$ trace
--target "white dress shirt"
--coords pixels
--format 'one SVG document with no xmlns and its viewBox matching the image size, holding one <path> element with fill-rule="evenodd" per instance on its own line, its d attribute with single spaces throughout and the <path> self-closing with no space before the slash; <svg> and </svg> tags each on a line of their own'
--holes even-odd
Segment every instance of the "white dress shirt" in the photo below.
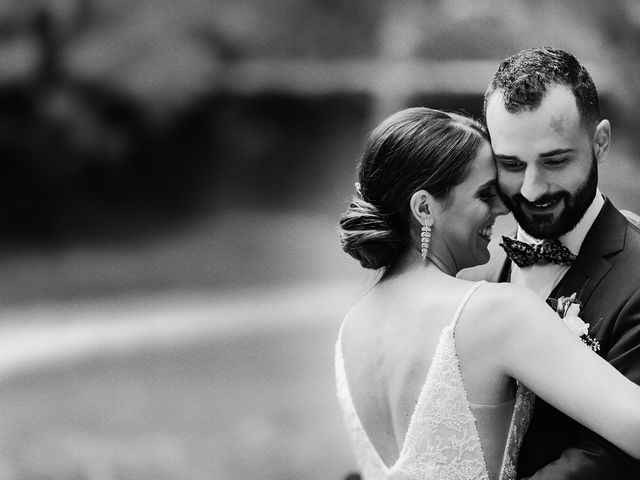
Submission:
<svg viewBox="0 0 640 480">
<path fill-rule="evenodd" d="M 546 299 L 568 270 L 569 266 L 548 263 L 536 264 L 524 267 L 519 267 L 513 262 L 511 268 L 511 282 L 515 284 L 525 286 L 532 290 L 542 299 Z M 604 198 L 598 189 L 594 199 L 577 225 L 572 230 L 557 239 L 568 248 L 571 253 L 577 256 L 584 240 L 604 204 Z M 530 236 L 518 225 L 516 240 L 533 245 L 543 242 Z"/>
</svg>

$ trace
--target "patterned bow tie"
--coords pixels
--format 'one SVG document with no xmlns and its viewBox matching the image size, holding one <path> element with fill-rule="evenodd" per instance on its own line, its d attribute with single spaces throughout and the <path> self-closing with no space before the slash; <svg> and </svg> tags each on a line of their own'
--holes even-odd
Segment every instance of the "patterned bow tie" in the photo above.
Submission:
<svg viewBox="0 0 640 480">
<path fill-rule="evenodd" d="M 575 259 L 577 257 L 569 251 L 559 240 L 553 239 L 533 246 L 526 243 L 503 236 L 502 238 L 503 242 L 499 245 L 505 250 L 507 257 L 520 267 L 529 266 L 534 264 L 542 260 L 556 264 L 570 266 Z"/>
</svg>

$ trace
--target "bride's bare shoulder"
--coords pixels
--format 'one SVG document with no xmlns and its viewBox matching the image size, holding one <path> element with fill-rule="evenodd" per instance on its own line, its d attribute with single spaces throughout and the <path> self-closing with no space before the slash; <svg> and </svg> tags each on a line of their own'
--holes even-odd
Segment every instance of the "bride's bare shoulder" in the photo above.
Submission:
<svg viewBox="0 0 640 480">
<path fill-rule="evenodd" d="M 527 288 L 505 283 L 485 283 L 474 294 L 463 311 L 461 326 L 456 328 L 456 336 L 460 347 L 463 351 L 466 345 L 471 345 L 474 352 L 484 352 L 488 357 L 499 356 L 501 351 L 512 347 L 514 337 L 519 338 L 527 338 L 530 333 L 541 328 L 547 323 L 542 317 L 553 315 L 553 311 L 546 303 Z M 544 322 L 538 322 L 541 318 Z"/>
<path fill-rule="evenodd" d="M 540 298 L 528 288 L 508 283 L 486 283 L 479 291 L 474 305 L 476 313 L 484 312 L 486 318 L 491 318 L 495 323 L 512 322 L 514 318 L 519 318 L 524 319 L 548 314 L 550 309 L 546 302 Z"/>
</svg>

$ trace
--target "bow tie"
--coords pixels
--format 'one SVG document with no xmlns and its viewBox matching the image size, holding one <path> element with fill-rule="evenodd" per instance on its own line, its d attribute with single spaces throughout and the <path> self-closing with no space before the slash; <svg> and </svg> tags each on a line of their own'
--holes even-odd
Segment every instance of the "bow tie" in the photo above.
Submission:
<svg viewBox="0 0 640 480">
<path fill-rule="evenodd" d="M 556 264 L 569 266 L 575 260 L 576 256 L 569 251 L 559 240 L 553 239 L 533 246 L 526 243 L 503 236 L 502 238 L 503 242 L 499 245 L 505 250 L 507 257 L 520 267 L 532 265 L 542 260 Z"/>
</svg>

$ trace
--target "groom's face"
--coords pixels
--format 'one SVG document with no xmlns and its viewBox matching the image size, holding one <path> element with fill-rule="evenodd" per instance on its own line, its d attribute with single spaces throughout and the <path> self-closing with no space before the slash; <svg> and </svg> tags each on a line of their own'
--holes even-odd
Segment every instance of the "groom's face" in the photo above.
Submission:
<svg viewBox="0 0 640 480">
<path fill-rule="evenodd" d="M 564 86 L 550 87 L 538 108 L 515 113 L 508 112 L 503 105 L 501 92 L 494 93 L 487 104 L 486 119 L 496 160 L 500 193 L 505 203 L 511 210 L 518 223 L 527 233 L 535 238 L 555 238 L 573 229 L 580 220 L 595 196 L 598 181 L 597 164 L 593 152 L 591 137 L 583 124 L 572 91 Z"/>
</svg>

